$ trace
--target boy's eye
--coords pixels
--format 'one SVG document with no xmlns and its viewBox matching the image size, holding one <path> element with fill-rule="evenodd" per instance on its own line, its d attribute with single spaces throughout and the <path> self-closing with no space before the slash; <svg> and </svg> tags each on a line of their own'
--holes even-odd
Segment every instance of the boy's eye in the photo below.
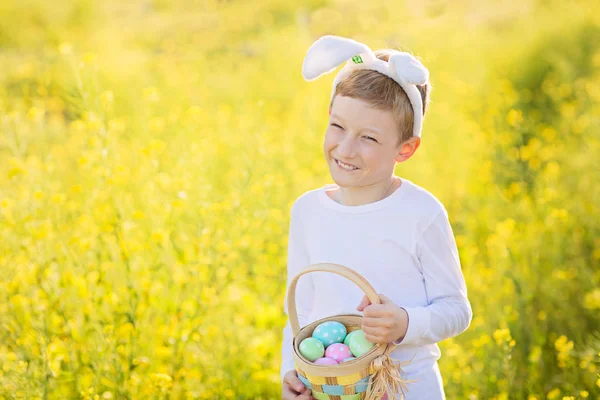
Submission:
<svg viewBox="0 0 600 400">
<path fill-rule="evenodd" d="M 335 123 L 331 123 L 330 125 L 337 128 L 342 129 L 344 129 L 341 126 Z M 378 143 L 378 142 L 375 138 L 368 136 L 364 136 L 364 137 L 377 143 Z"/>
</svg>

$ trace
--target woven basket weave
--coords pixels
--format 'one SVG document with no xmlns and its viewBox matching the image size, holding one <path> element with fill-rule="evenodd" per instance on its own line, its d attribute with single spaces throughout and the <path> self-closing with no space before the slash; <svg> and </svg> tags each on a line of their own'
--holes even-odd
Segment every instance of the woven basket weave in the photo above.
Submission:
<svg viewBox="0 0 600 400">
<path fill-rule="evenodd" d="M 372 304 L 381 304 L 380 298 L 368 281 L 354 270 L 338 264 L 326 263 L 310 265 L 293 278 L 288 291 L 288 313 L 293 334 L 293 350 L 294 364 L 299 378 L 307 388 L 311 389 L 313 397 L 319 400 L 379 400 L 386 394 L 389 399 L 395 399 L 398 393 L 405 391 L 407 381 L 401 378 L 401 366 L 407 362 L 396 364 L 388 355 L 398 346 L 392 343 L 384 344 L 377 344 L 367 353 L 356 359 L 336 365 L 318 365 L 311 362 L 302 355 L 299 350 L 299 344 L 305 339 L 312 336 L 313 331 L 319 324 L 329 321 L 338 321 L 345 325 L 348 333 L 362 328 L 362 316 L 358 314 L 351 314 L 331 316 L 313 322 L 301 328 L 298 319 L 295 298 L 295 292 L 298 279 L 305 274 L 318 271 L 331 272 L 342 276 L 350 280 L 359 286 L 367 296 Z"/>
</svg>

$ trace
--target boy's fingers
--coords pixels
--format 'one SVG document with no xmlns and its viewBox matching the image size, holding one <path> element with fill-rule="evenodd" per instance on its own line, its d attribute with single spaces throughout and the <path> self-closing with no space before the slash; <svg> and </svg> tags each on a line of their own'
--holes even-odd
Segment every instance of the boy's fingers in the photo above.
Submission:
<svg viewBox="0 0 600 400">
<path fill-rule="evenodd" d="M 385 295 L 380 293 L 378 295 L 380 298 L 382 304 L 386 304 L 392 301 Z"/>
<path fill-rule="evenodd" d="M 306 388 L 305 387 L 303 383 L 298 379 L 296 374 L 294 373 L 296 372 L 290 372 L 284 376 L 284 383 L 288 384 L 291 389 L 294 390 L 299 393 L 303 393 Z"/>
<path fill-rule="evenodd" d="M 363 311 L 364 308 L 370 304 L 370 301 L 366 295 L 365 295 L 362 300 L 360 304 L 357 308 L 358 311 Z"/>
<path fill-rule="evenodd" d="M 305 399 L 306 397 L 305 398 L 306 393 L 300 393 L 296 392 L 293 388 L 286 384 L 283 385 L 282 395 L 282 399 L 287 400 L 292 400 Z M 312 395 L 311 397 L 309 393 L 308 398 L 308 399 L 312 399 Z"/>
<path fill-rule="evenodd" d="M 291 387 L 295 390 L 300 393 L 303 393 L 306 389 L 306 388 L 302 382 L 299 379 L 295 378 L 297 379 L 293 379 L 292 382 Z"/>
<path fill-rule="evenodd" d="M 298 394 L 292 391 L 288 385 L 286 384 L 283 385 L 282 395 L 282 399 L 285 400 L 292 400 L 296 398 L 297 398 Z"/>
</svg>

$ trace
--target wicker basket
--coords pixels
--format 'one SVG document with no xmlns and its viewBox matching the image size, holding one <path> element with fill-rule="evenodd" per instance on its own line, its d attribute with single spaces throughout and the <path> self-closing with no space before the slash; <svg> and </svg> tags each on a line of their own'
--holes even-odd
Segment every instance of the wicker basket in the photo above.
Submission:
<svg viewBox="0 0 600 400">
<path fill-rule="evenodd" d="M 305 339 L 312 336 L 313 331 L 319 324 L 329 321 L 338 321 L 346 326 L 348 333 L 362 328 L 362 316 L 358 314 L 339 315 L 327 317 L 313 322 L 300 328 L 296 309 L 295 292 L 298 279 L 305 274 L 318 271 L 331 272 L 342 276 L 352 281 L 362 289 L 373 304 L 381 304 L 380 298 L 367 280 L 355 271 L 339 264 L 322 263 L 309 266 L 293 278 L 288 291 L 288 312 L 293 335 L 293 350 L 294 364 L 299 378 L 312 392 L 312 396 L 319 400 L 378 400 L 387 395 L 390 400 L 395 398 L 400 391 L 404 392 L 409 381 L 404 380 L 400 375 L 402 373 L 401 366 L 409 362 L 396 364 L 388 355 L 398 346 L 392 343 L 384 344 L 377 344 L 368 352 L 360 357 L 350 361 L 336 365 L 318 365 L 311 362 L 302 355 L 299 350 L 299 344 Z"/>
</svg>

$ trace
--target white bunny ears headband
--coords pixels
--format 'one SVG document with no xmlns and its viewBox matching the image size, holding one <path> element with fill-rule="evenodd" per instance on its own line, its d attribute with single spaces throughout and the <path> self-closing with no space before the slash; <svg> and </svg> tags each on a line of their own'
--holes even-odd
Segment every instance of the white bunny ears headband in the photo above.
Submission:
<svg viewBox="0 0 600 400">
<path fill-rule="evenodd" d="M 423 117 L 423 107 L 421 95 L 415 85 L 422 85 L 428 82 L 430 72 L 411 54 L 394 50 L 388 62 L 378 59 L 374 53 L 367 45 L 348 38 L 331 35 L 325 35 L 313 43 L 304 59 L 302 70 L 303 77 L 307 81 L 312 81 L 323 75 L 331 72 L 342 63 L 347 62 L 335 77 L 331 95 L 333 99 L 337 85 L 355 69 L 368 69 L 377 71 L 391 78 L 399 84 L 408 96 L 413 109 L 414 117 L 413 136 L 420 137 L 421 133 Z"/>
</svg>

